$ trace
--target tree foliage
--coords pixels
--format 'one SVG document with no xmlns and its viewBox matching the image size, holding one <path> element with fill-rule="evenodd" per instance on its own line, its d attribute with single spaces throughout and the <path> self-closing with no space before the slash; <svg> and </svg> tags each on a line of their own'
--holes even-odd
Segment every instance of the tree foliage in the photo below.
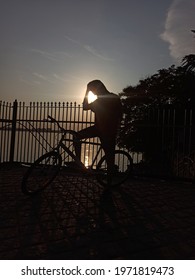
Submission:
<svg viewBox="0 0 195 280">
<path fill-rule="evenodd" d="M 122 145 L 134 151 L 140 151 L 145 153 L 146 157 L 155 157 L 157 151 L 160 145 L 160 136 L 157 131 L 154 131 L 154 127 L 157 117 L 153 112 L 155 108 L 169 108 L 174 106 L 174 108 L 194 107 L 195 103 L 195 55 L 188 55 L 183 58 L 181 65 L 177 67 L 174 65 L 166 69 L 160 69 L 155 74 L 140 80 L 136 86 L 129 86 L 123 89 L 123 90 L 120 94 L 124 110 L 124 114 L 123 125 L 119 139 L 119 145 Z M 155 150 L 154 144 L 156 148 Z"/>
<path fill-rule="evenodd" d="M 184 58 L 182 66 L 176 67 L 173 65 L 167 69 L 161 69 L 155 74 L 139 81 L 138 85 L 134 86 L 130 86 L 124 89 L 120 96 L 126 100 L 126 103 L 131 102 L 131 105 L 138 105 L 142 104 L 149 105 L 176 104 L 186 105 L 194 102 L 195 96 L 195 63 L 194 58 L 195 56 L 191 57 L 191 55 Z"/>
<path fill-rule="evenodd" d="M 190 72 L 195 72 L 195 56 L 194 54 L 190 54 L 190 55 L 185 56 L 182 61 L 182 65 L 185 70 L 185 71 Z"/>
</svg>

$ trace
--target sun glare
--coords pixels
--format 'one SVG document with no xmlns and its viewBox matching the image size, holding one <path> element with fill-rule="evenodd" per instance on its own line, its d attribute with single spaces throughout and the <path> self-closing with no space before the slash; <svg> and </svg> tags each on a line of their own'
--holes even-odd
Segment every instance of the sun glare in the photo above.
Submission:
<svg viewBox="0 0 195 280">
<path fill-rule="evenodd" d="M 93 102 L 97 99 L 97 95 L 96 95 L 91 91 L 89 91 L 88 96 L 88 102 L 89 104 Z"/>
</svg>

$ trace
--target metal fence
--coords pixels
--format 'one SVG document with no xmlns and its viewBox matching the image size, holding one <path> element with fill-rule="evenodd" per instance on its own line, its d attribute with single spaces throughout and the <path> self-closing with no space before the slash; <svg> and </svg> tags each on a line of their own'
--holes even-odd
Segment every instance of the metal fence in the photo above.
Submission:
<svg viewBox="0 0 195 280">
<path fill-rule="evenodd" d="M 171 176 L 194 180 L 195 178 L 195 115 L 192 108 L 186 108 L 182 106 L 177 106 L 170 105 L 146 110 L 144 121 L 140 123 L 142 134 L 142 141 L 144 141 L 144 153 L 148 153 L 147 149 L 149 148 L 149 152 L 152 160 L 148 162 L 149 172 L 157 175 L 164 174 Z M 148 166 L 143 164 L 144 172 L 145 172 Z"/>
<path fill-rule="evenodd" d="M 47 116 L 50 115 L 60 121 L 60 122 L 65 129 L 72 129 L 76 131 L 91 125 L 94 123 L 94 114 L 90 111 L 83 111 L 82 106 L 72 103 L 31 103 L 27 105 L 24 103 L 16 101 L 12 103 L 4 102 L 0 102 L 0 163 L 7 162 L 11 162 L 30 163 L 47 151 L 51 150 L 54 145 L 58 141 L 59 133 L 58 129 L 52 124 L 47 121 Z M 192 109 L 187 109 L 177 110 L 173 108 L 167 109 L 157 109 L 148 111 L 148 122 L 144 124 L 148 134 L 154 135 L 149 139 L 154 139 L 153 145 L 155 150 L 156 140 L 158 136 L 158 145 L 159 154 L 167 154 L 169 159 L 169 164 L 171 167 L 171 174 L 175 176 L 190 179 L 194 178 L 195 157 L 194 146 L 195 141 L 194 132 L 194 113 Z M 89 166 L 91 161 L 99 143 L 99 139 L 95 138 L 83 144 L 82 151 L 82 161 Z M 143 151 L 131 153 L 135 164 L 140 170 L 144 159 L 143 157 L 144 153 Z M 153 168 L 152 173 L 159 172 Z M 144 172 L 146 172 L 145 166 Z"/>
<path fill-rule="evenodd" d="M 83 111 L 81 106 L 74 103 L 30 103 L 29 105 L 25 105 L 25 103 L 15 101 L 13 104 L 4 102 L 0 102 L 0 162 L 11 162 L 30 163 L 47 151 L 51 150 L 51 148 L 55 146 L 60 136 L 59 131 L 55 125 L 47 121 L 47 116 L 49 115 L 58 120 L 65 129 L 71 129 L 77 131 L 94 123 L 94 116 L 92 112 L 87 111 Z M 99 139 L 94 139 L 90 142 L 86 142 L 84 145 L 82 154 L 85 162 L 87 158 L 91 158 L 90 154 L 96 146 L 91 144 L 99 144 Z"/>
</svg>

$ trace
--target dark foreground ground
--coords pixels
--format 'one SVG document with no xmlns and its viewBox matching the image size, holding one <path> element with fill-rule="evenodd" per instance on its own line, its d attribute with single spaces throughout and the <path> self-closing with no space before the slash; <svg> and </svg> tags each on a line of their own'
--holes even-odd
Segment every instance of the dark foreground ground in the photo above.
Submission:
<svg viewBox="0 0 195 280">
<path fill-rule="evenodd" d="M 105 194 L 104 189 L 94 180 L 80 177 L 68 177 L 60 174 L 52 185 L 40 195 L 32 198 L 22 194 L 20 187 L 23 172 L 23 168 L 6 166 L 2 165 L 0 169 L 0 259 L 195 259 L 195 186 L 188 183 L 155 179 L 132 178 L 117 190 Z"/>
</svg>

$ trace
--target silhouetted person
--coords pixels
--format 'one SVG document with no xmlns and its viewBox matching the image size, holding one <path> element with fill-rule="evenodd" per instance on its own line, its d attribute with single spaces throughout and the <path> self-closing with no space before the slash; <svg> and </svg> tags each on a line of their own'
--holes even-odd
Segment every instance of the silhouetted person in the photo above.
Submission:
<svg viewBox="0 0 195 280">
<path fill-rule="evenodd" d="M 117 132 L 120 122 L 122 114 L 122 108 L 119 96 L 115 94 L 108 91 L 103 83 L 99 80 L 94 80 L 88 83 L 86 92 L 83 103 L 83 110 L 92 110 L 95 114 L 95 124 L 92 126 L 85 129 L 79 131 L 79 140 L 86 138 L 99 137 L 101 142 L 102 147 L 104 150 L 108 167 L 108 172 L 111 173 L 113 169 L 114 163 L 114 154 L 116 139 Z M 88 102 L 88 94 L 91 90 L 97 97 L 95 101 L 91 103 Z M 76 153 L 79 157 L 81 152 L 81 146 L 77 144 Z"/>
</svg>

